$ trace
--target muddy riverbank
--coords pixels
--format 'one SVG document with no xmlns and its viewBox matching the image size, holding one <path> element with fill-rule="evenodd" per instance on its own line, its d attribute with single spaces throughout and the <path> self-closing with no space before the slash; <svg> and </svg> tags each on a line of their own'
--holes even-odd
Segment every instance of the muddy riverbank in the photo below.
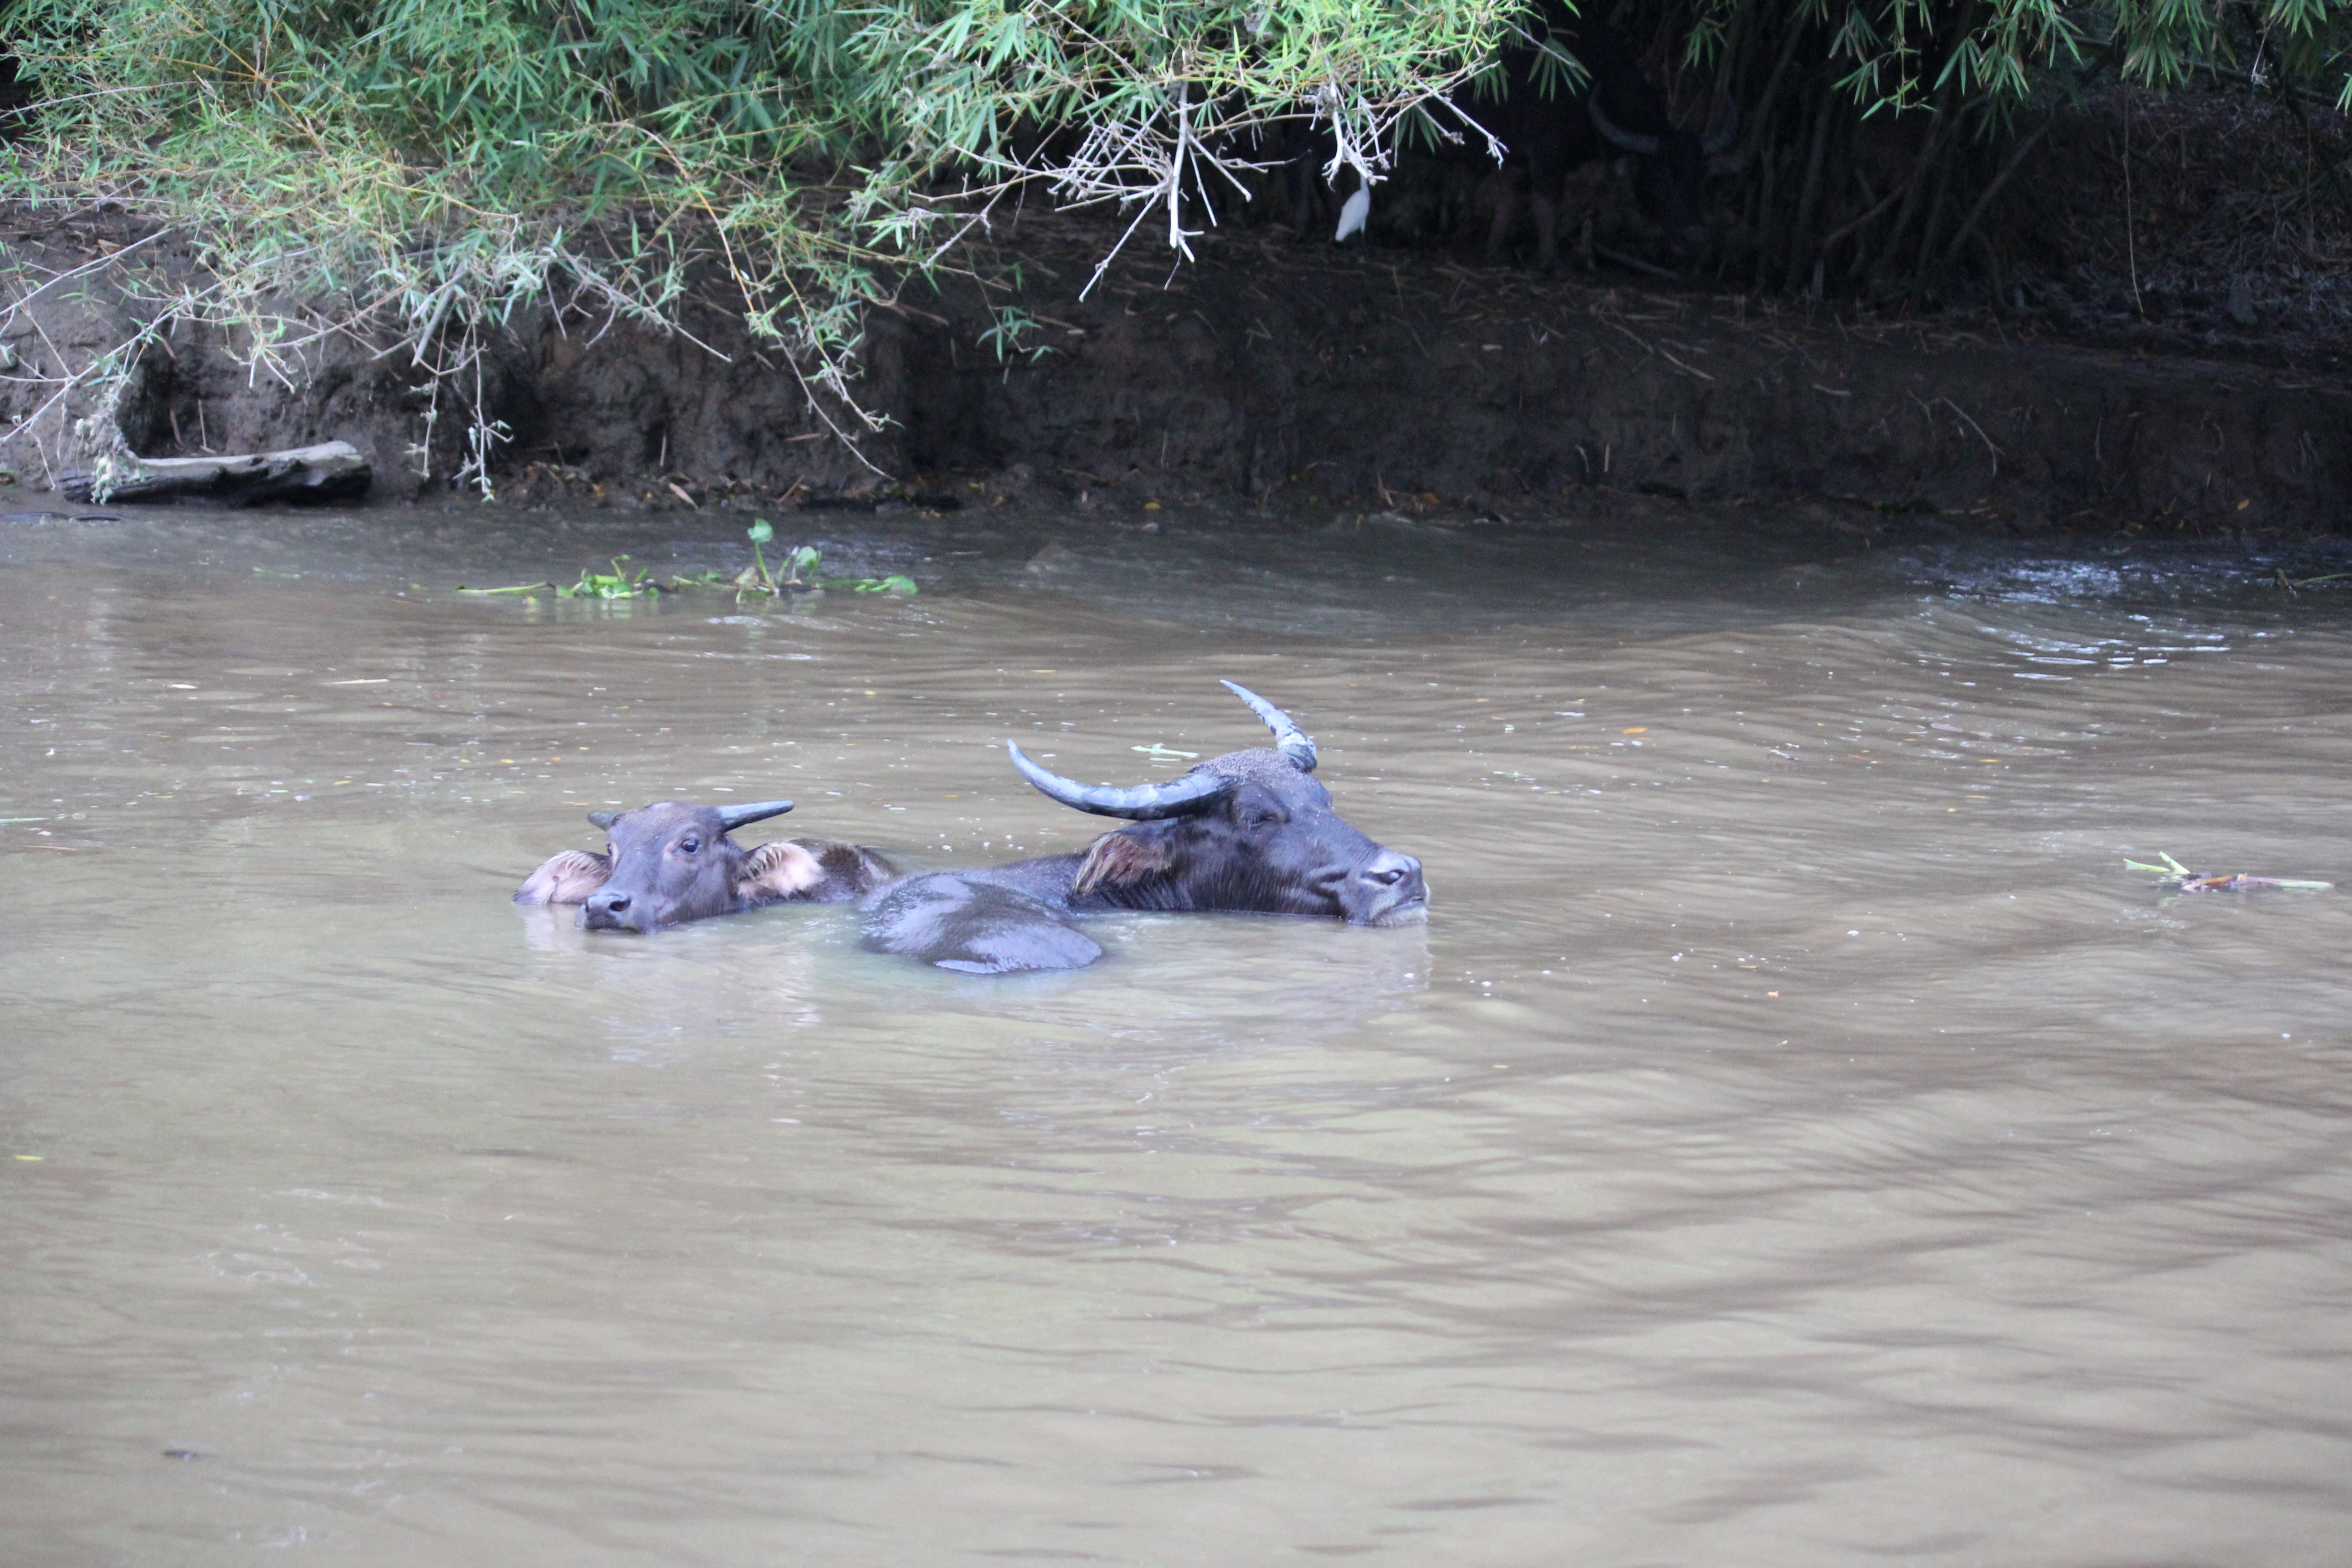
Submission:
<svg viewBox="0 0 2352 1568">
<path fill-rule="evenodd" d="M 497 462 L 502 497 L 522 503 L 721 508 L 978 482 L 984 492 L 1139 507 L 1187 500 L 1355 512 L 1517 514 L 1613 505 L 1620 495 L 1830 508 L 1864 523 L 1874 514 L 1940 514 L 1970 528 L 2253 534 L 2339 531 L 2352 453 L 2343 412 L 2352 382 L 2333 369 L 2143 354 L 2071 343 L 1986 315 L 1892 321 L 1691 290 L 1632 273 L 1555 279 L 1410 250 L 1340 252 L 1262 227 L 1215 234 L 1192 268 L 1141 250 L 1086 289 L 1107 235 L 1100 224 L 1033 215 L 986 259 L 991 283 L 959 278 L 874 321 L 861 397 L 891 421 L 855 456 L 831 435 L 792 375 L 716 306 L 686 314 L 698 342 L 549 312 L 514 322 L 484 374 L 483 405 L 512 436 Z M 38 294 L 0 325 L 10 369 L 0 459 L 31 489 L 89 460 L 113 426 L 145 458 L 259 449 L 341 437 L 372 456 L 380 500 L 413 499 L 442 489 L 462 457 L 462 419 L 428 411 L 413 366 L 332 333 L 299 353 L 292 384 L 253 374 L 218 336 L 187 327 L 142 347 L 110 402 L 101 377 L 61 384 L 136 334 L 138 310 L 103 270 Z M 15 213 L 4 238 L 19 269 L 17 293 L 112 250 L 155 279 L 184 275 L 193 260 L 143 234 L 127 216 Z M 1000 355 L 986 333 L 1008 310 L 1032 324 Z"/>
</svg>

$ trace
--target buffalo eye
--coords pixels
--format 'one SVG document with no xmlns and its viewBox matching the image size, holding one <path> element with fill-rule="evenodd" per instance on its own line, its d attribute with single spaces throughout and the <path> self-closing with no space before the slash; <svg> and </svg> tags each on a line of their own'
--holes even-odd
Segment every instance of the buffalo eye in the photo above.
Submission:
<svg viewBox="0 0 2352 1568">
<path fill-rule="evenodd" d="M 701 845 L 698 835 L 689 834 L 679 841 L 679 847 L 683 852 L 690 854 L 697 852 Z"/>
</svg>

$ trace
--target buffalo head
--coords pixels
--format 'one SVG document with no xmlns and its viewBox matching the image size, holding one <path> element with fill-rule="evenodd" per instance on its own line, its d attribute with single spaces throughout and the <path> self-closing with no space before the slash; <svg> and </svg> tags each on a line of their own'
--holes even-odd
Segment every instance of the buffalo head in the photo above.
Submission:
<svg viewBox="0 0 2352 1568">
<path fill-rule="evenodd" d="M 606 855 L 568 850 L 544 862 L 513 896 L 518 903 L 582 904 L 588 929 L 647 931 L 684 921 L 735 912 L 785 900 L 835 900 L 857 897 L 890 875 L 887 862 L 857 846 L 785 840 L 744 851 L 729 837 L 733 829 L 793 810 L 791 801 L 712 807 L 661 801 L 627 812 L 592 811 L 588 819 L 608 834 Z"/>
<path fill-rule="evenodd" d="M 1317 761 L 1313 742 L 1284 712 L 1244 688 L 1225 682 L 1274 731 L 1276 745 L 1218 756 L 1166 783 L 1127 789 L 1081 784 L 1047 772 L 1009 743 L 1014 766 L 1041 792 L 1079 810 L 1136 822 L 1097 840 L 1080 863 L 1069 889 L 1070 908 L 1235 910 L 1335 916 L 1363 925 L 1403 925 L 1426 920 L 1427 890 L 1419 859 L 1383 847 L 1336 815 L 1328 791 L 1311 775 Z"/>
<path fill-rule="evenodd" d="M 1706 251 L 1714 240 L 1704 213 L 1704 185 L 1709 174 L 1736 173 L 1743 162 L 1732 150 L 1738 131 L 1737 106 L 1727 98 L 1719 100 L 1714 122 L 1699 133 L 1664 121 L 1661 112 L 1659 131 L 1644 132 L 1616 122 L 1602 103 L 1603 92 L 1596 88 L 1585 100 L 1585 110 L 1601 138 L 1624 155 L 1619 166 L 1633 181 L 1636 201 L 1644 216 L 1664 231 L 1669 247 L 1679 255 L 1693 256 Z"/>
</svg>

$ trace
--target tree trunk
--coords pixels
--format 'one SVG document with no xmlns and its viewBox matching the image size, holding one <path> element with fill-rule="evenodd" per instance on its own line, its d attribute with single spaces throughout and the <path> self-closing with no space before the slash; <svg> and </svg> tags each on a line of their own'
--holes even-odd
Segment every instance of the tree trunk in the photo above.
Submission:
<svg viewBox="0 0 2352 1568">
<path fill-rule="evenodd" d="M 348 443 L 337 440 L 315 446 L 276 452 L 219 458 L 118 459 L 91 473 L 68 473 L 58 487 L 70 500 L 79 502 L 129 502 L 189 499 L 233 508 L 273 500 L 320 503 L 353 499 L 364 494 L 373 480 L 368 461 Z"/>
</svg>

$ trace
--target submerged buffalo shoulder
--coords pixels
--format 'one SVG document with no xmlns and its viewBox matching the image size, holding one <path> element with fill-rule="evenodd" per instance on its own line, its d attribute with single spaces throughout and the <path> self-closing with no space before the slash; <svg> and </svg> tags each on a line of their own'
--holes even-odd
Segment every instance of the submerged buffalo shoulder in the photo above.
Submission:
<svg viewBox="0 0 2352 1568">
<path fill-rule="evenodd" d="M 566 850 L 549 858 L 530 875 L 513 895 L 513 901 L 520 904 L 578 905 L 583 903 L 609 879 L 613 864 L 607 856 L 584 851 Z"/>
<path fill-rule="evenodd" d="M 890 889 L 878 899 L 868 914 L 862 941 L 867 950 L 915 957 L 941 969 L 972 975 L 1082 968 L 1101 956 L 1102 947 L 1073 926 L 1066 912 L 1013 889 L 947 871 L 917 876 Z"/>
</svg>

